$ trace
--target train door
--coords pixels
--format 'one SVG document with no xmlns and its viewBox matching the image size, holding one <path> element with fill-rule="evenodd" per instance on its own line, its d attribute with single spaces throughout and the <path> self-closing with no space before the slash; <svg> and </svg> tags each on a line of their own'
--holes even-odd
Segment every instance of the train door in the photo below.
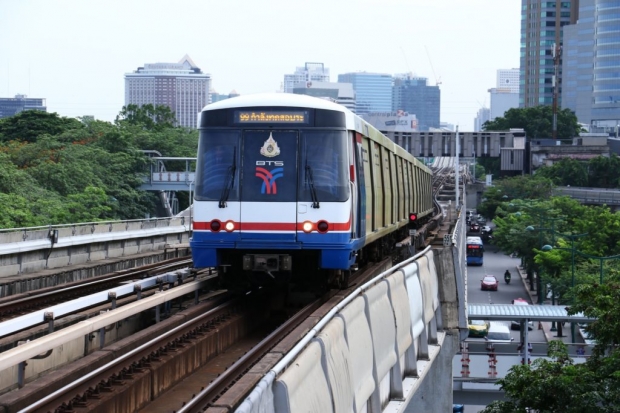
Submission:
<svg viewBox="0 0 620 413">
<path fill-rule="evenodd" d="M 297 191 L 298 167 L 297 163 L 298 133 L 294 131 L 276 130 L 245 130 L 243 137 L 243 160 L 240 179 L 241 187 L 240 235 L 243 240 L 254 239 L 272 241 L 296 241 Z"/>
</svg>

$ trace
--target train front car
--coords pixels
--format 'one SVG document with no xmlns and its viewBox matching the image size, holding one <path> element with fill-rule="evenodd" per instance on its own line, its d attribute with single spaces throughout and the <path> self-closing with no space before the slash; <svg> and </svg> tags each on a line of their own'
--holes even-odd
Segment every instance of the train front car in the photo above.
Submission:
<svg viewBox="0 0 620 413">
<path fill-rule="evenodd" d="M 234 98 L 207 106 L 200 115 L 199 126 L 200 132 L 194 202 L 194 229 L 191 246 L 195 268 L 216 267 L 223 272 L 227 286 L 278 280 L 288 281 L 293 271 L 305 278 L 318 277 L 319 270 L 332 270 L 335 275 L 348 270 L 355 262 L 355 251 L 363 241 L 353 238 L 351 185 L 353 169 L 352 143 L 346 128 L 346 114 L 344 108 L 325 100 L 290 94 L 267 94 Z M 324 277 L 306 280 L 311 283 L 328 281 Z"/>
</svg>

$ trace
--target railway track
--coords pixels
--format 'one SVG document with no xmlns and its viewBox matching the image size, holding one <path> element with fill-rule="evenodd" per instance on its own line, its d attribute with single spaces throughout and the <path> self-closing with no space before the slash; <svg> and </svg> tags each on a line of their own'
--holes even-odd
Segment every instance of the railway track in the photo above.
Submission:
<svg viewBox="0 0 620 413">
<path fill-rule="evenodd" d="M 70 412 L 76 411 L 115 412 L 186 412 L 203 411 L 211 406 L 227 405 L 230 409 L 250 392 L 258 377 L 255 370 L 269 368 L 284 354 L 325 314 L 350 291 L 391 265 L 386 261 L 354 274 L 351 287 L 346 290 L 332 290 L 300 307 L 298 300 L 285 307 L 278 305 L 285 297 L 279 292 L 252 293 L 246 296 L 233 298 L 222 292 L 213 292 L 202 302 L 128 338 L 90 354 L 78 362 L 53 372 L 18 391 L 0 396 L 0 405 L 11 411 L 35 411 Z"/>
<path fill-rule="evenodd" d="M 149 265 L 108 274 L 66 284 L 62 287 L 50 287 L 7 297 L 0 299 L 0 322 L 13 317 L 81 297 L 117 286 L 125 282 L 176 270 L 191 266 L 191 259 L 182 257 L 168 260 Z"/>
</svg>

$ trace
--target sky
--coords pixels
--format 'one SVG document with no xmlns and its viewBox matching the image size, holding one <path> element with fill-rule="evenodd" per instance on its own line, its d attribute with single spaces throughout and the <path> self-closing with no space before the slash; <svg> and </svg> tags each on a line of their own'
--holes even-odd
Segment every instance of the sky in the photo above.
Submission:
<svg viewBox="0 0 620 413">
<path fill-rule="evenodd" d="M 279 91 L 284 75 L 309 62 L 322 62 L 330 71 L 331 82 L 337 82 L 338 74 L 359 71 L 393 74 L 409 72 L 428 79 L 430 85 L 439 84 L 441 91 L 441 121 L 458 125 L 460 131 L 473 131 L 474 118 L 480 108 L 490 106 L 488 89 L 495 87 L 497 69 L 519 68 L 520 0 L 152 0 L 0 0 L 0 97 L 13 97 L 17 94 L 46 99 L 48 111 L 67 117 L 94 115 L 96 119 L 112 122 L 124 104 L 124 74 L 132 72 L 146 63 L 178 62 L 186 53 L 204 73 L 211 74 L 213 90 L 226 95 L 234 90 L 241 94 Z"/>
</svg>

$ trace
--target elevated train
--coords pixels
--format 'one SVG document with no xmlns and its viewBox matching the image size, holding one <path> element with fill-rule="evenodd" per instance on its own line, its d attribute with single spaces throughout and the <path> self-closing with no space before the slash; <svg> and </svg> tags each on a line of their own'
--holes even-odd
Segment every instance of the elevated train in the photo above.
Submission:
<svg viewBox="0 0 620 413">
<path fill-rule="evenodd" d="M 344 107 L 326 100 L 300 95 L 276 93 L 242 96 L 207 105 L 199 116 L 199 144 L 194 199 L 193 237 L 190 242 L 195 268 L 216 267 L 232 282 L 255 282 L 264 279 L 288 279 L 293 273 L 318 282 L 342 282 L 352 269 L 369 261 L 376 261 L 394 252 L 395 244 L 408 236 L 409 213 L 414 212 L 419 223 L 425 223 L 433 213 L 431 171 L 425 165 L 362 119 Z"/>
</svg>

